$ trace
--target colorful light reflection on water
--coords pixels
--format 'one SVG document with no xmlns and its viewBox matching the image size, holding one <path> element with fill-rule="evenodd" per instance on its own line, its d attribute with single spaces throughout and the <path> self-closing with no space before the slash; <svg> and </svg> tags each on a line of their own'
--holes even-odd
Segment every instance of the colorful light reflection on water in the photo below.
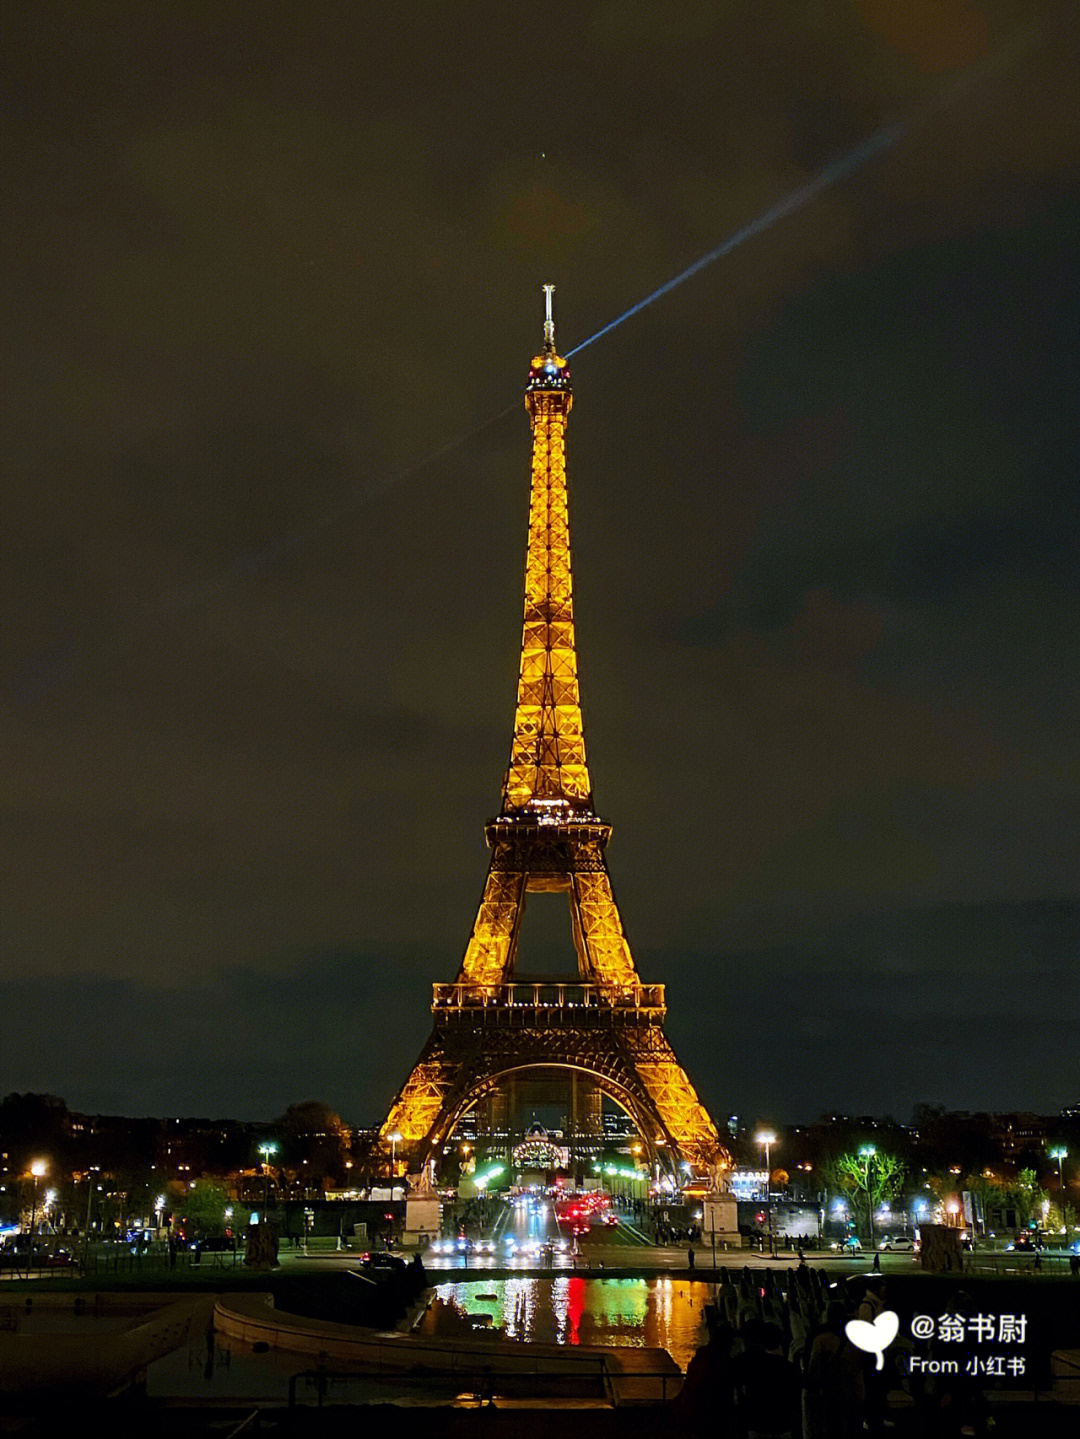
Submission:
<svg viewBox="0 0 1080 1439">
<path fill-rule="evenodd" d="M 437 1296 L 472 1315 L 490 1314 L 492 1330 L 500 1331 L 508 1338 L 527 1342 L 665 1348 L 684 1371 L 705 1336 L 703 1307 L 712 1292 L 706 1284 L 663 1277 L 602 1279 L 576 1275 L 530 1276 L 438 1284 Z M 420 1323 L 419 1332 L 432 1335 L 439 1333 L 437 1317 L 429 1312 Z"/>
</svg>

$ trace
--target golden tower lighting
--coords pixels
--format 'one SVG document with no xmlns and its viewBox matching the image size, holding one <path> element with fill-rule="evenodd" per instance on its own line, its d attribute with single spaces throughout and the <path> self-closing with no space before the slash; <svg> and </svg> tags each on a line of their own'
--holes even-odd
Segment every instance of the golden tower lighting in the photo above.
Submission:
<svg viewBox="0 0 1080 1439">
<path fill-rule="evenodd" d="M 612 829 L 595 812 L 585 749 L 577 670 L 564 434 L 573 401 L 568 363 L 555 347 L 551 286 L 547 284 L 543 350 L 532 359 L 524 396 L 532 433 L 531 489 L 521 652 L 512 741 L 499 814 L 485 827 L 492 858 L 479 909 L 455 983 L 434 985 L 434 1030 L 381 1128 L 381 1140 L 419 1169 L 444 1144 L 461 1115 L 515 1074 L 530 1070 L 568 1070 L 584 1076 L 631 1114 L 653 1159 L 703 1168 L 727 1164 L 715 1125 L 696 1095 L 663 1032 L 664 986 L 640 983 L 609 880 L 605 852 Z M 546 891 L 566 894 L 578 971 L 577 980 L 529 982 L 514 978 L 526 894 Z"/>
</svg>

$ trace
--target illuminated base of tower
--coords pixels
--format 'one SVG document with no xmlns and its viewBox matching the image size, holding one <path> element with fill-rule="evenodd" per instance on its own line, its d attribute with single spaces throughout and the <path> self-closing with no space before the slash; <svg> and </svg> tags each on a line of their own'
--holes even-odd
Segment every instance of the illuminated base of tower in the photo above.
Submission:
<svg viewBox="0 0 1080 1439">
<path fill-rule="evenodd" d="M 478 1104 L 486 1107 L 477 1118 L 499 1132 L 512 1130 L 515 1085 L 531 1076 L 560 1070 L 583 1088 L 578 1100 L 580 1120 L 591 1112 L 600 1138 L 599 1096 L 607 1094 L 631 1115 L 653 1162 L 669 1168 L 684 1159 L 700 1170 L 716 1165 L 717 1153 L 716 1129 L 697 1097 L 663 1031 L 662 987 L 637 985 L 615 992 L 580 984 L 521 986 L 436 986 L 435 1027 L 385 1123 L 384 1134 L 398 1133 L 399 1154 L 408 1154 L 413 1171 L 438 1154 L 463 1115 Z M 548 1002 L 535 1002 L 540 991 Z"/>
</svg>

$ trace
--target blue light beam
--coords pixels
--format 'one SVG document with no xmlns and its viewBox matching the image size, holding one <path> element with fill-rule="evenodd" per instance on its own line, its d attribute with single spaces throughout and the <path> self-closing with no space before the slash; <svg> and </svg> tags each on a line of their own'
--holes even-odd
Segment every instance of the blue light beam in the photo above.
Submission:
<svg viewBox="0 0 1080 1439">
<path fill-rule="evenodd" d="M 856 172 L 877 155 L 892 148 L 903 136 L 922 125 L 935 114 L 951 106 L 964 91 L 981 80 L 1003 74 L 1022 56 L 1027 55 L 1047 39 L 1043 27 L 1035 26 L 985 62 L 973 65 L 923 107 L 903 120 L 878 130 L 850 150 L 830 162 L 815 176 L 774 203 L 771 207 L 726 238 L 719 244 L 566 353 L 568 359 L 599 340 L 661 298 L 746 242 L 809 203 L 826 189 Z"/>
<path fill-rule="evenodd" d="M 892 147 L 909 127 L 899 123 L 877 131 L 850 151 L 828 164 L 814 177 L 776 202 L 767 210 L 727 237 L 719 244 L 566 353 L 568 359 L 602 338 L 634 316 L 747 241 L 809 203 L 825 189 L 858 170 L 876 155 Z"/>
</svg>

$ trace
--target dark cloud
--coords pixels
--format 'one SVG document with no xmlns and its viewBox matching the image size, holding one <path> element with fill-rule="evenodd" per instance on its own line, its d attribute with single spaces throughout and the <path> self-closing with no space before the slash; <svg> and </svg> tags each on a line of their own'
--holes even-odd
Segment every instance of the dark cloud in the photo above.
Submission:
<svg viewBox="0 0 1080 1439">
<path fill-rule="evenodd" d="M 726 1108 L 750 1117 L 771 1113 L 809 1122 L 821 1112 L 892 1114 L 905 1121 L 918 1101 L 940 1102 L 954 1108 L 1054 1112 L 1073 1100 L 1074 1077 L 1056 1061 L 1080 996 L 1076 978 L 1062 979 L 1080 936 L 1080 908 L 1072 901 L 1028 905 L 932 908 L 875 915 L 819 929 L 810 937 L 747 952 L 696 957 L 695 1001 L 700 1010 L 715 1016 L 706 1034 L 676 1010 L 669 1028 L 682 1056 L 700 1056 L 696 1068 L 715 1114 Z"/>
<path fill-rule="evenodd" d="M 1020 228 L 915 248 L 869 274 L 836 277 L 793 305 L 753 345 L 738 377 L 752 440 L 749 456 L 767 496 L 759 527 L 720 606 L 689 621 L 682 634 L 692 643 L 716 642 L 733 626 L 775 627 L 788 621 L 808 589 L 823 588 L 846 600 L 868 595 L 907 606 L 942 599 L 1003 572 L 1068 581 L 1065 560 L 1080 538 L 1080 487 L 1068 457 L 1080 440 L 1078 411 L 1065 400 L 1080 387 L 1080 362 L 1074 341 L 1080 321 L 1074 247 L 1080 211 L 1071 195 L 1038 207 Z"/>
<path fill-rule="evenodd" d="M 376 955 L 316 953 L 278 956 L 274 975 L 226 967 L 212 982 L 194 981 L 180 973 L 168 988 L 133 980 L 109 981 L 78 974 L 59 981 L 29 980 L 2 985 L 5 1012 L 26 1018 L 5 1046 L 4 1083 L 33 1068 L 43 1086 L 52 1087 L 92 1111 L 138 1114 L 224 1113 L 267 1120 L 282 1112 L 298 1093 L 317 1094 L 340 1107 L 353 1123 L 375 1123 L 401 1081 L 387 1055 L 403 1056 L 411 1045 L 412 1014 L 430 1002 L 430 985 L 405 984 Z M 378 1015 L 379 1044 L 357 1033 L 357 1015 Z M 290 1014 L 288 1034 L 281 1034 L 281 1013 Z M 43 1026 L 49 1033 L 44 1051 L 37 1031 Z"/>
</svg>

